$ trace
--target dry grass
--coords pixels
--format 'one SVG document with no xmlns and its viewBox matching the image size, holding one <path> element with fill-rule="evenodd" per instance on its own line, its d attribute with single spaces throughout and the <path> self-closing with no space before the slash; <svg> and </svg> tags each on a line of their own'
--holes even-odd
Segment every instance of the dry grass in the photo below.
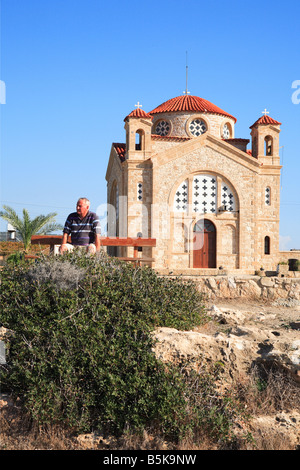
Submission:
<svg viewBox="0 0 300 470">
<path fill-rule="evenodd" d="M 249 375 L 234 385 L 239 400 L 244 403 L 249 413 L 254 416 L 265 415 L 271 415 L 280 411 L 296 410 L 300 412 L 300 401 L 299 386 L 287 371 L 273 364 L 269 367 L 261 366 L 255 366 Z"/>
<path fill-rule="evenodd" d="M 180 443 L 167 442 L 153 430 L 148 430 L 139 435 L 129 431 L 119 438 L 108 436 L 104 438 L 92 434 L 80 439 L 71 430 L 66 430 L 61 427 L 50 426 L 41 428 L 31 421 L 28 415 L 24 414 L 19 406 L 3 406 L 0 411 L 0 450 L 102 450 L 216 450 L 220 449 L 219 443 L 213 442 L 205 433 L 200 430 L 197 436 L 187 437 Z M 294 450 L 299 447 L 294 436 L 284 427 L 274 426 L 276 416 L 282 412 L 300 412 L 300 400 L 299 387 L 285 371 L 274 367 L 267 369 L 263 367 L 256 367 L 249 376 L 242 378 L 238 383 L 233 385 L 233 394 L 249 414 L 251 418 L 248 423 L 242 423 L 230 445 L 231 449 L 242 450 Z"/>
</svg>

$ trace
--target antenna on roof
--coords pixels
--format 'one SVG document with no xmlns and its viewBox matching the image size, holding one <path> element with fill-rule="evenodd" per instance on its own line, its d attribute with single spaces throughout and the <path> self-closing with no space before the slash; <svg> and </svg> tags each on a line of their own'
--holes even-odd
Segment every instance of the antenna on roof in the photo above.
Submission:
<svg viewBox="0 0 300 470">
<path fill-rule="evenodd" d="M 186 95 L 187 95 L 191 92 L 188 91 L 188 65 L 187 54 L 188 54 L 186 50 L 186 89 L 183 93 Z"/>
</svg>

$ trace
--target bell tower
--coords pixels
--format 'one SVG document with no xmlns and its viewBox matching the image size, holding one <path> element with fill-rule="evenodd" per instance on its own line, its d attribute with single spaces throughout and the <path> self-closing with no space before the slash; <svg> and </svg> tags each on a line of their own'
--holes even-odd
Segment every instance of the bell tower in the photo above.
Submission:
<svg viewBox="0 0 300 470">
<path fill-rule="evenodd" d="M 263 113 L 264 115 L 260 118 L 250 127 L 251 131 L 252 141 L 252 156 L 258 159 L 262 164 L 267 165 L 280 165 L 279 148 L 279 139 L 280 127 L 281 123 L 268 116 L 267 117 L 268 111 L 264 110 Z"/>
<path fill-rule="evenodd" d="M 135 106 L 138 108 L 133 111 L 124 119 L 125 123 L 126 137 L 126 154 L 125 158 L 129 160 L 145 160 L 151 156 L 151 136 L 152 120 L 152 116 L 141 109 L 141 105 L 139 103 Z"/>
</svg>

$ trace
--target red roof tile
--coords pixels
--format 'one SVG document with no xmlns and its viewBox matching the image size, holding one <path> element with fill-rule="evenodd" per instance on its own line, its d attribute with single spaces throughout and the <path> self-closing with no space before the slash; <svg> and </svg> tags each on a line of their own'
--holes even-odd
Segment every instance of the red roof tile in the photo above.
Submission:
<svg viewBox="0 0 300 470">
<path fill-rule="evenodd" d="M 184 141 L 192 139 L 190 137 L 180 136 L 161 136 L 156 134 L 152 134 L 151 137 L 152 140 L 159 140 L 180 141 Z"/>
<path fill-rule="evenodd" d="M 129 118 L 141 118 L 152 119 L 152 116 L 141 109 L 140 108 L 136 108 L 138 109 L 133 110 L 130 114 L 125 117 L 124 121 L 125 121 Z"/>
<path fill-rule="evenodd" d="M 250 125 L 250 129 L 256 125 L 260 124 L 265 125 L 270 125 L 268 124 L 277 125 L 281 125 L 281 123 L 266 115 L 263 116 L 261 116 L 251 127 Z"/>
<path fill-rule="evenodd" d="M 119 157 L 122 162 L 125 160 L 126 144 L 124 143 L 113 143 L 113 145 Z"/>
<path fill-rule="evenodd" d="M 217 114 L 225 116 L 232 118 L 236 123 L 236 118 L 223 110 L 212 103 L 204 99 L 200 98 L 196 96 L 186 95 L 182 95 L 169 100 L 163 103 L 159 106 L 151 111 L 149 114 L 167 113 L 176 112 L 186 111 L 191 112 L 205 112 L 213 114 Z"/>
</svg>

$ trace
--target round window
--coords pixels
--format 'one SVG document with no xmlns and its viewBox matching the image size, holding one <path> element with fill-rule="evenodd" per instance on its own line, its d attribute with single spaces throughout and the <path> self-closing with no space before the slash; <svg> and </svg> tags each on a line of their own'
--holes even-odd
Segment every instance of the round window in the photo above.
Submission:
<svg viewBox="0 0 300 470">
<path fill-rule="evenodd" d="M 155 134 L 162 136 L 166 136 L 169 134 L 170 130 L 170 125 L 168 121 L 162 120 L 160 121 L 159 121 L 155 128 Z"/>
<path fill-rule="evenodd" d="M 198 118 L 191 121 L 189 125 L 189 131 L 190 131 L 192 135 L 197 137 L 201 135 L 207 131 L 207 127 L 205 122 L 202 120 Z"/>
</svg>

